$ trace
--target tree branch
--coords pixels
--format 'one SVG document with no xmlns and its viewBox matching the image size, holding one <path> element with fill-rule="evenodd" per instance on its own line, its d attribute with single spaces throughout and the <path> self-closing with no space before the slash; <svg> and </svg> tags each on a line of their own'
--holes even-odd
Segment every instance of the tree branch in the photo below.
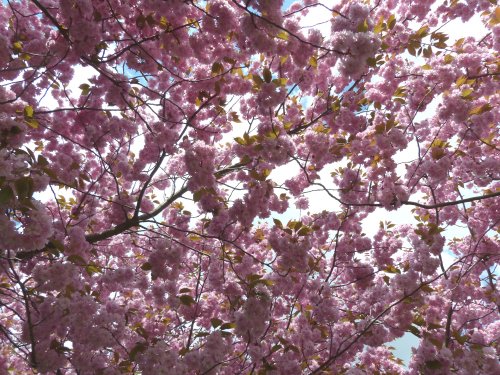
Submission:
<svg viewBox="0 0 500 375">
<path fill-rule="evenodd" d="M 88 235 L 86 236 L 86 240 L 90 243 L 95 243 L 107 239 L 124 232 L 129 229 L 135 226 L 139 226 L 139 223 L 152 218 L 160 213 L 171 204 L 176 200 L 186 193 L 188 189 L 185 185 L 184 187 L 174 194 L 166 201 L 156 209 L 154 211 L 128 219 L 124 222 L 117 225 L 113 228 L 100 233 Z"/>
<path fill-rule="evenodd" d="M 403 201 L 402 204 L 405 205 L 411 205 L 426 209 L 431 209 L 440 208 L 448 206 L 458 205 L 459 204 L 482 200 L 492 198 L 500 195 L 500 190 L 499 192 L 478 196 L 468 198 L 464 199 L 446 202 L 429 205 L 411 201 Z"/>
</svg>

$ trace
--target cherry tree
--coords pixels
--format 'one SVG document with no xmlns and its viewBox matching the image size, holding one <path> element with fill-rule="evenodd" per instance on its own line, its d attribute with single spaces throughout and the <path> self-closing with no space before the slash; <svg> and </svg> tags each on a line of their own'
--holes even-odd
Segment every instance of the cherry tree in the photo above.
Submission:
<svg viewBox="0 0 500 375">
<path fill-rule="evenodd" d="M 499 83 L 500 11 L 496 0 L 359 0 L 324 3 L 302 0 L 285 9 L 282 0 L 60 0 L 3 0 L 0 9 L 0 374 L 48 373 L 53 374 L 499 374 L 500 296 L 496 281 L 500 216 Z M 448 22 L 465 22 L 479 16 L 486 31 L 455 40 L 442 30 Z M 393 353 L 390 342 L 409 333 L 420 339 L 407 368 Z M 319 10 L 328 16 L 328 24 L 303 25 L 308 12 Z M 413 213 L 402 225 L 390 222 L 404 212 Z M 363 233 L 376 220 L 373 234 Z"/>
</svg>

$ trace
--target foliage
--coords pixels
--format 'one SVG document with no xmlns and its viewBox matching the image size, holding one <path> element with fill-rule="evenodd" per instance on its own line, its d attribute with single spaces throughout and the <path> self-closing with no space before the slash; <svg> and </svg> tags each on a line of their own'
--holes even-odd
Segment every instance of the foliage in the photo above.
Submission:
<svg viewBox="0 0 500 375">
<path fill-rule="evenodd" d="M 499 297 L 495 269 L 499 257 L 500 185 L 500 154 L 498 149 L 500 12 L 496 0 L 421 0 L 340 1 L 335 7 L 305 0 L 283 11 L 283 0 L 131 0 L 6 0 L 0 4 L 0 294 L 0 373 L 113 374 L 399 374 L 498 374 Z M 465 21 L 479 15 L 488 33 L 452 40 L 441 27 L 448 22 Z M 388 343 L 408 332 L 421 339 L 407 369 L 393 354 Z M 313 27 L 303 27 L 306 14 L 319 9 L 330 16 L 326 34 Z M 414 217 L 403 224 L 384 222 L 370 235 L 364 233 L 374 218 L 400 217 L 411 209 Z"/>
</svg>

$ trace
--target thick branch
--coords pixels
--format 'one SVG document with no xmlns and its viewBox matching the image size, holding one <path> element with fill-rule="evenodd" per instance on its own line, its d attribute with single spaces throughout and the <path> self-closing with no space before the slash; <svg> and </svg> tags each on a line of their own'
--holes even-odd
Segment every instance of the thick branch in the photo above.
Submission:
<svg viewBox="0 0 500 375">
<path fill-rule="evenodd" d="M 409 201 L 401 201 L 402 205 L 416 206 L 425 209 L 434 209 L 462 204 L 496 197 L 500 195 L 500 190 L 498 192 L 487 194 L 480 196 L 476 196 L 458 200 L 439 203 L 433 204 L 425 204 L 417 202 Z M 331 193 L 327 187 L 323 184 L 319 182 L 312 182 L 306 172 L 306 177 L 311 185 L 316 185 L 322 187 L 325 192 L 332 198 L 334 199 L 342 205 L 350 207 L 384 207 L 381 203 L 364 202 L 358 203 L 353 203 L 345 202 Z M 305 169 L 302 167 L 303 171 Z"/>
<path fill-rule="evenodd" d="M 135 226 L 139 226 L 139 223 L 150 219 L 162 212 L 166 208 L 176 200 L 188 191 L 187 187 L 184 187 L 174 194 L 166 201 L 156 209 L 152 212 L 141 215 L 128 219 L 124 222 L 119 224 L 113 228 L 100 233 L 88 235 L 87 234 L 86 239 L 89 243 L 93 243 L 101 241 L 122 233 Z"/>
<path fill-rule="evenodd" d="M 124 222 L 117 225 L 113 228 L 100 233 L 87 235 L 86 239 L 89 243 L 93 243 L 108 239 L 114 236 L 122 233 L 138 225 L 143 222 L 155 217 L 188 191 L 187 186 L 183 186 L 179 191 L 172 195 L 169 199 L 159 206 L 152 212 L 132 217 Z M 220 170 L 215 173 L 216 178 L 220 178 L 232 172 L 243 168 L 247 163 L 238 163 Z"/>
<path fill-rule="evenodd" d="M 451 332 L 451 328 L 453 309 L 450 303 L 450 307 L 447 314 L 447 319 L 445 331 L 445 347 L 448 347 L 449 345 Z"/>
<path fill-rule="evenodd" d="M 68 31 L 61 26 L 55 17 L 51 15 L 47 9 L 38 1 L 36 0 L 31 0 L 53 24 L 61 33 L 64 37 L 66 39 L 70 42 L 69 37 Z"/>
<path fill-rule="evenodd" d="M 500 195 L 500 190 L 499 192 L 478 196 L 468 198 L 459 200 L 440 203 L 429 205 L 411 201 L 403 201 L 402 204 L 407 205 L 411 205 L 426 209 L 431 209 L 440 208 L 448 206 L 458 205 L 459 204 L 482 200 L 492 198 Z"/>
</svg>

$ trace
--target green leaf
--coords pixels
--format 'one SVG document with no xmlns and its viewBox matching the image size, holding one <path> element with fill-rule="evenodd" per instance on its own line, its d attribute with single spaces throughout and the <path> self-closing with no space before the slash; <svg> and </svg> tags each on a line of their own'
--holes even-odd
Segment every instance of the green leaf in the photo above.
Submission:
<svg viewBox="0 0 500 375">
<path fill-rule="evenodd" d="M 238 116 L 237 112 L 233 112 L 235 111 L 231 112 L 230 113 L 231 117 L 233 122 L 237 123 L 241 123 L 241 121 Z"/>
<path fill-rule="evenodd" d="M 288 32 L 282 31 L 277 34 L 277 38 L 287 41 L 288 41 L 289 37 L 289 34 L 287 33 Z"/>
<path fill-rule="evenodd" d="M 267 279 L 262 279 L 258 280 L 258 283 L 265 284 L 263 285 L 269 286 L 273 286 L 275 284 L 274 281 Z"/>
<path fill-rule="evenodd" d="M 99 273 L 101 272 L 101 268 L 99 266 L 94 263 L 89 263 L 85 268 L 85 270 L 89 276 L 92 276 L 94 274 Z"/>
<path fill-rule="evenodd" d="M 267 68 L 264 68 L 263 73 L 264 80 L 266 83 L 270 83 L 272 80 L 272 74 L 269 68 L 265 67 Z"/>
<path fill-rule="evenodd" d="M 430 322 L 427 326 L 428 329 L 438 329 L 443 328 L 443 326 L 439 324 L 431 323 Z"/>
<path fill-rule="evenodd" d="M 141 14 L 137 17 L 136 22 L 136 26 L 140 29 L 141 29 L 145 26 L 146 22 L 146 16 L 145 18 L 143 14 Z"/>
<path fill-rule="evenodd" d="M 189 295 L 181 295 L 180 297 L 179 295 L 180 302 L 185 305 L 189 305 L 188 306 L 195 303 L 195 300 Z"/>
<path fill-rule="evenodd" d="M 211 318 L 211 324 L 213 328 L 216 328 L 220 326 L 223 322 L 222 320 L 217 318 L 213 318 L 212 320 Z"/>
<path fill-rule="evenodd" d="M 80 256 L 75 254 L 68 256 L 67 260 L 74 264 L 79 265 L 83 265 L 85 264 L 85 260 Z"/>
<path fill-rule="evenodd" d="M 266 374 L 267 372 L 268 371 L 272 371 L 277 369 L 277 367 L 273 364 L 268 362 L 266 358 L 264 357 L 262 361 L 263 361 L 264 366 L 264 370 Z"/>
<path fill-rule="evenodd" d="M 426 367 L 430 369 L 440 369 L 442 366 L 441 362 L 438 360 L 430 360 L 425 362 Z"/>
<path fill-rule="evenodd" d="M 313 68 L 317 68 L 317 61 L 316 57 L 312 56 L 309 59 L 309 65 L 313 67 Z"/>
<path fill-rule="evenodd" d="M 83 96 L 87 96 L 90 92 L 91 87 L 90 86 L 89 84 L 82 84 L 78 87 L 82 90 L 81 95 Z"/>
<path fill-rule="evenodd" d="M 358 25 L 357 30 L 359 32 L 367 32 L 368 30 L 368 22 L 366 18 L 363 22 Z"/>
<path fill-rule="evenodd" d="M 49 241 L 46 246 L 45 249 L 52 254 L 57 257 L 62 253 L 64 253 L 64 244 L 59 241 L 55 239 L 53 239 Z"/>
<path fill-rule="evenodd" d="M 47 167 L 49 164 L 48 160 L 43 156 L 41 155 L 38 156 L 37 164 L 41 167 Z"/>
<path fill-rule="evenodd" d="M 283 229 L 283 225 L 281 221 L 280 220 L 275 218 L 274 220 L 273 218 L 274 223 L 278 228 Z"/>
<path fill-rule="evenodd" d="M 471 337 L 467 335 L 463 335 L 463 336 L 457 333 L 457 334 L 453 336 L 456 338 L 457 342 L 461 344 L 462 345 L 466 343 L 470 338 Z"/>
<path fill-rule="evenodd" d="M 201 189 L 197 191 L 193 194 L 193 201 L 196 202 L 200 201 L 200 200 L 205 193 L 205 190 L 203 189 Z"/>
<path fill-rule="evenodd" d="M 432 48 L 433 47 L 429 46 L 428 47 L 423 49 L 423 56 L 427 58 L 430 58 L 432 55 Z"/>
<path fill-rule="evenodd" d="M 279 344 L 275 344 L 271 349 L 271 353 L 274 353 L 280 350 L 283 347 Z"/>
<path fill-rule="evenodd" d="M 390 273 L 396 274 L 400 274 L 401 272 L 398 268 L 393 265 L 391 265 L 387 266 L 384 270 L 385 272 Z"/>
<path fill-rule="evenodd" d="M 31 200 L 32 199 L 26 198 L 21 198 L 20 200 L 19 198 L 19 203 L 22 205 L 25 210 L 29 208 L 30 209 L 36 210 L 38 208 L 36 208 Z"/>
<path fill-rule="evenodd" d="M 434 289 L 427 284 L 421 286 L 421 290 L 427 293 L 431 293 L 434 292 Z"/>
<path fill-rule="evenodd" d="M 435 337 L 427 337 L 428 341 L 430 342 L 439 349 L 441 349 L 443 345 L 443 342 L 439 339 Z"/>
<path fill-rule="evenodd" d="M 387 23 L 387 25 L 390 31 L 391 30 L 394 28 L 394 27 L 396 23 L 396 20 L 394 15 L 392 15 L 388 18 Z"/>
<path fill-rule="evenodd" d="M 53 179 L 53 180 L 57 180 L 57 176 L 55 172 L 51 169 L 46 167 L 42 167 L 43 172 Z"/>
<path fill-rule="evenodd" d="M 373 31 L 378 34 L 382 32 L 384 29 L 384 17 L 382 16 L 380 16 L 379 19 L 374 27 Z"/>
<path fill-rule="evenodd" d="M 236 64 L 236 60 L 235 60 L 232 58 L 228 57 L 224 57 L 223 60 L 228 63 L 232 65 L 235 65 Z"/>
<path fill-rule="evenodd" d="M 135 326 L 134 330 L 141 336 L 147 339 L 148 335 L 149 337 L 148 333 L 140 323 L 139 323 Z"/>
<path fill-rule="evenodd" d="M 10 132 L 12 135 L 16 135 L 21 133 L 22 132 L 20 128 L 17 126 L 12 126 L 10 130 Z M 41 141 L 36 141 L 33 143 L 37 144 L 37 142 L 41 143 Z"/>
<path fill-rule="evenodd" d="M 147 344 L 143 342 L 137 342 L 135 346 L 131 349 L 129 353 L 129 357 L 131 361 L 135 361 L 137 354 L 144 352 L 147 348 Z"/>
<path fill-rule="evenodd" d="M 237 137 L 233 139 L 239 144 L 242 145 L 246 145 L 246 140 L 240 137 Z"/>
<path fill-rule="evenodd" d="M 28 118 L 30 119 L 25 119 L 25 123 L 32 128 L 37 129 L 39 125 L 38 121 L 33 118 Z"/>
<path fill-rule="evenodd" d="M 425 321 L 423 317 L 419 315 L 418 315 L 414 317 L 413 322 L 415 324 L 419 326 L 423 326 L 425 323 Z"/>
<path fill-rule="evenodd" d="M 152 267 L 151 263 L 147 262 L 145 262 L 141 267 L 142 270 L 147 271 L 151 270 L 152 268 Z"/>
<path fill-rule="evenodd" d="M 21 52 L 22 52 L 23 45 L 21 41 L 17 41 L 12 44 L 12 48 L 14 52 L 14 53 L 19 54 Z"/>
<path fill-rule="evenodd" d="M 374 57 L 371 57 L 367 58 L 366 62 L 368 66 L 372 67 L 376 67 L 377 61 Z"/>
<path fill-rule="evenodd" d="M 412 325 L 410 325 L 410 328 L 409 326 L 408 331 L 414 335 L 419 338 L 421 337 L 420 331 L 416 326 Z"/>
<path fill-rule="evenodd" d="M 170 25 L 166 18 L 163 16 L 162 15 L 159 23 L 160 28 L 164 30 L 168 29 Z"/>
<path fill-rule="evenodd" d="M 220 329 L 223 330 L 227 330 L 232 329 L 236 327 L 236 324 L 234 322 L 228 323 L 230 322 L 226 323 L 225 323 L 220 326 Z"/>
<path fill-rule="evenodd" d="M 301 228 L 297 233 L 298 236 L 305 236 L 309 235 L 311 231 L 309 227 L 304 226 L 304 227 Z"/>
<path fill-rule="evenodd" d="M 262 275 L 254 274 L 249 274 L 251 275 L 247 275 L 246 278 L 249 282 L 253 282 L 258 280 L 262 278 Z"/>
<path fill-rule="evenodd" d="M 415 35 L 420 38 L 421 38 L 425 37 L 428 33 L 429 27 L 428 25 L 424 25 L 417 31 Z"/>
<path fill-rule="evenodd" d="M 33 179 L 30 177 L 22 177 L 17 180 L 14 183 L 16 190 L 19 199 L 27 198 L 31 198 L 33 191 L 34 187 L 33 186 Z"/>
<path fill-rule="evenodd" d="M 205 337 L 209 335 L 209 332 L 200 332 L 196 334 L 195 337 L 196 338 L 201 337 Z"/>
<path fill-rule="evenodd" d="M 218 94 L 220 94 L 221 89 L 220 82 L 221 81 L 217 81 L 216 83 L 215 81 L 214 88 L 215 92 Z M 224 111 L 223 109 L 222 111 Z"/>
<path fill-rule="evenodd" d="M 0 190 L 0 205 L 6 204 L 10 202 L 15 196 L 13 191 L 11 187 L 10 186 L 6 186 L 1 189 Z"/>
<path fill-rule="evenodd" d="M 462 76 L 458 78 L 455 83 L 456 83 L 457 87 L 459 87 L 465 83 L 466 83 L 467 79 L 467 77 L 466 76 Z"/>
<path fill-rule="evenodd" d="M 222 64 L 219 62 L 214 62 L 211 69 L 212 75 L 217 75 L 223 72 L 224 69 Z"/>
<path fill-rule="evenodd" d="M 448 54 L 444 56 L 444 60 L 445 64 L 450 64 L 454 59 L 454 57 L 450 54 Z"/>
<path fill-rule="evenodd" d="M 474 107 L 473 109 L 469 111 L 469 115 L 479 115 L 486 112 L 491 110 L 492 108 L 492 106 L 488 103 L 484 104 L 483 105 Z"/>
<path fill-rule="evenodd" d="M 286 78 L 277 78 L 272 80 L 273 83 L 277 85 L 276 86 L 280 87 L 284 87 L 286 84 L 288 79 Z"/>
<path fill-rule="evenodd" d="M 252 74 L 252 79 L 256 86 L 259 87 L 264 83 L 263 79 L 258 75 L 256 74 Z"/>
<path fill-rule="evenodd" d="M 156 24 L 156 20 L 154 18 L 153 13 L 151 13 L 146 17 L 146 21 L 150 27 L 152 27 Z"/>
<path fill-rule="evenodd" d="M 32 106 L 29 105 L 24 108 L 24 115 L 26 119 L 32 118 L 34 114 L 34 110 Z"/>
</svg>

